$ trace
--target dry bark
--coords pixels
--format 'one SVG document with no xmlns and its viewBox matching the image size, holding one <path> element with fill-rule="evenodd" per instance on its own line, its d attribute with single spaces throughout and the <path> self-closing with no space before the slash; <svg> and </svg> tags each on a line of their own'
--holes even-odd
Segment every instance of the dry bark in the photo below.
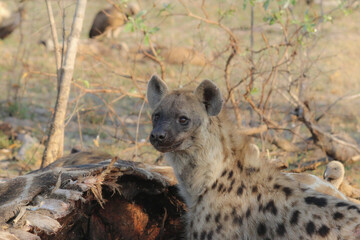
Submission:
<svg viewBox="0 0 360 240">
<path fill-rule="evenodd" d="M 61 69 L 60 76 L 60 84 L 57 97 L 54 114 L 50 125 L 49 132 L 42 161 L 41 167 L 52 162 L 63 155 L 64 124 L 68 100 L 70 92 L 71 84 L 74 68 L 77 50 L 77 46 L 82 28 L 85 11 L 87 0 L 78 0 L 77 3 L 73 21 L 71 31 L 69 37 L 67 46 L 68 46 L 65 57 L 64 64 Z"/>
<path fill-rule="evenodd" d="M 36 240 L 38 235 L 42 239 L 157 239 L 181 239 L 183 228 L 180 216 L 184 214 L 185 206 L 179 197 L 175 186 L 176 182 L 172 168 L 148 165 L 134 162 L 120 161 L 114 159 L 94 164 L 54 168 L 35 172 L 9 180 L 4 183 L 0 184 L 0 226 L 8 232 L 14 235 L 20 240 L 22 235 Z"/>
</svg>

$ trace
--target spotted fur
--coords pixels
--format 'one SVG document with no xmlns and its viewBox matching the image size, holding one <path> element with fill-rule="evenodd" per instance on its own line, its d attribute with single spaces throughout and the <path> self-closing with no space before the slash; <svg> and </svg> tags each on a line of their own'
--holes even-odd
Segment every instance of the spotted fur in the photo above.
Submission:
<svg viewBox="0 0 360 240">
<path fill-rule="evenodd" d="M 164 138 L 159 141 L 153 140 L 152 144 L 158 149 L 165 153 L 165 158 L 173 167 L 179 183 L 180 192 L 188 205 L 186 238 L 194 240 L 217 239 L 340 239 L 348 240 L 353 239 L 360 239 L 360 206 L 347 201 L 319 193 L 275 169 L 271 164 L 263 164 L 259 159 L 259 149 L 246 137 L 236 135 L 232 126 L 227 122 L 225 113 L 217 115 L 209 114 L 208 109 L 212 109 L 212 93 L 217 94 L 215 89 L 208 81 L 201 83 L 194 93 L 182 90 L 168 91 L 165 83 L 157 77 L 152 77 L 148 89 L 149 103 L 158 116 L 159 122 L 153 121 L 153 127 Z M 175 136 L 165 126 L 170 126 L 173 119 L 178 121 L 176 116 L 189 113 L 188 118 L 199 121 L 194 127 L 190 126 L 184 130 L 177 130 Z M 206 100 L 202 97 L 207 90 Z M 197 111 L 188 111 L 195 108 Z M 173 132 L 176 123 L 171 129 Z M 200 89 L 202 94 L 198 95 Z"/>
</svg>

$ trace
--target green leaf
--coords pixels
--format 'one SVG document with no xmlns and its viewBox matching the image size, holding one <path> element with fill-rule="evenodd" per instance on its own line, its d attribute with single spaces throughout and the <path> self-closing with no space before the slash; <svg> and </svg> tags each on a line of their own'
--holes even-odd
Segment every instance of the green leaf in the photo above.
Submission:
<svg viewBox="0 0 360 240">
<path fill-rule="evenodd" d="M 249 0 L 243 0 L 243 9 L 244 11 L 247 7 L 247 1 Z"/>
<path fill-rule="evenodd" d="M 147 10 L 142 10 L 136 14 L 135 18 L 140 18 L 147 13 Z"/>
<path fill-rule="evenodd" d="M 125 26 L 124 28 L 124 32 L 134 32 L 135 31 L 134 24 L 132 21 L 128 21 Z"/>
<path fill-rule="evenodd" d="M 86 88 L 90 88 L 90 84 L 87 80 L 83 80 L 83 82 L 86 87 Z"/>
<path fill-rule="evenodd" d="M 161 29 L 158 27 L 154 27 L 150 29 L 149 28 L 148 34 L 153 34 L 159 31 Z"/>
<path fill-rule="evenodd" d="M 263 4 L 263 7 L 266 11 L 268 9 L 270 2 L 270 0 L 266 0 Z"/>
<path fill-rule="evenodd" d="M 167 12 L 171 13 L 171 12 L 173 8 L 172 4 L 170 3 L 164 3 L 163 6 L 163 8 L 159 10 L 158 16 L 160 16 L 163 12 Z"/>
<path fill-rule="evenodd" d="M 149 35 L 147 34 L 145 34 L 144 39 L 144 43 L 147 47 L 149 44 Z"/>
<path fill-rule="evenodd" d="M 258 92 L 258 89 L 255 87 L 251 89 L 250 94 L 252 95 Z"/>
</svg>

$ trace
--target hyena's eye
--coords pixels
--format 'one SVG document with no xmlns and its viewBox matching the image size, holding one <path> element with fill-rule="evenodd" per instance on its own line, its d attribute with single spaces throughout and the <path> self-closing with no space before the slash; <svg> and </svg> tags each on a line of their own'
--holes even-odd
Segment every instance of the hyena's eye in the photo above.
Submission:
<svg viewBox="0 0 360 240">
<path fill-rule="evenodd" d="M 156 113 L 158 114 L 154 114 L 152 118 L 153 121 L 157 121 L 160 117 L 160 114 Z"/>
<path fill-rule="evenodd" d="M 186 125 L 189 123 L 189 119 L 187 117 L 183 116 L 182 115 L 179 119 L 179 122 L 180 124 L 185 126 Z"/>
</svg>

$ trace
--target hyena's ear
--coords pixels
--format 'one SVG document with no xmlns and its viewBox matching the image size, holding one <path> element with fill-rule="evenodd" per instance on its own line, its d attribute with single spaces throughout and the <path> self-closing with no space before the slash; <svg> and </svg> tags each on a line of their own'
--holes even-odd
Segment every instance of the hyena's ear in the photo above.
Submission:
<svg viewBox="0 0 360 240">
<path fill-rule="evenodd" d="M 156 108 L 155 107 L 160 101 L 167 93 L 168 92 L 168 88 L 165 82 L 161 80 L 162 79 L 155 74 L 154 74 L 149 81 L 147 89 L 147 97 L 149 104 L 152 109 Z"/>
<path fill-rule="evenodd" d="M 204 103 L 206 109 L 209 116 L 215 116 L 219 114 L 222 108 L 223 100 L 219 89 L 212 81 L 208 80 L 203 80 L 200 84 L 196 89 L 194 93 L 202 103 Z"/>
</svg>

